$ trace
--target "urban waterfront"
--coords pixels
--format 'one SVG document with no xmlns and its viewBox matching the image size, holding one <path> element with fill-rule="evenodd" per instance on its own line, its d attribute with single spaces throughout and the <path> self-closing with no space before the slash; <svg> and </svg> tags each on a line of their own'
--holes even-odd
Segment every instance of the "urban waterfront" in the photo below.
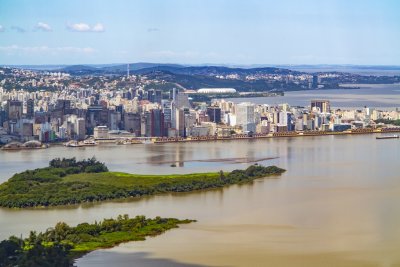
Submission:
<svg viewBox="0 0 400 267">
<path fill-rule="evenodd" d="M 251 184 L 229 187 L 219 190 L 186 194 L 170 194 L 145 198 L 68 207 L 20 210 L 14 209 L 0 209 L 0 233 L 2 240 L 12 234 L 26 234 L 31 230 L 44 230 L 61 220 L 73 225 L 86 221 L 91 222 L 120 214 L 173 217 L 196 219 L 196 223 L 143 242 L 125 244 L 112 249 L 93 252 L 78 261 L 78 266 L 131 266 L 137 264 L 144 266 L 183 266 L 178 263 L 214 266 L 259 266 L 268 261 L 273 262 L 280 266 L 290 266 L 297 262 L 312 266 L 321 266 L 321 262 L 328 262 L 333 266 L 366 266 L 370 265 L 387 266 L 400 263 L 400 258 L 396 252 L 400 242 L 400 233 L 397 227 L 400 221 L 400 211 L 396 205 L 400 197 L 400 183 L 398 179 L 400 148 L 399 140 L 376 140 L 374 135 L 348 136 L 321 136 L 302 138 L 262 139 L 254 140 L 127 146 L 104 145 L 69 150 L 63 147 L 52 147 L 46 150 L 7 152 L 0 152 L 2 165 L 0 176 L 3 182 L 14 173 L 30 168 L 46 166 L 50 159 L 59 156 L 85 158 L 94 155 L 114 170 L 138 173 L 183 173 L 241 168 L 250 165 L 239 160 L 215 161 L 210 159 L 255 159 L 275 158 L 259 162 L 264 165 L 273 164 L 286 169 L 286 173 L 276 179 L 260 179 Z M 174 168 L 170 167 L 171 160 L 180 163 L 181 167 Z"/>
</svg>

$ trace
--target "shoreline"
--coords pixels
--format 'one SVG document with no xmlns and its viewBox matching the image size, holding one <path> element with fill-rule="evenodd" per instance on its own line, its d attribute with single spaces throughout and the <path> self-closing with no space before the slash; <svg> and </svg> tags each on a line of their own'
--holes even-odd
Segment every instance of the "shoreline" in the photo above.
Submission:
<svg viewBox="0 0 400 267">
<path fill-rule="evenodd" d="M 400 132 L 400 127 L 395 128 L 390 128 L 368 129 L 358 129 L 340 132 L 322 131 L 299 131 L 283 132 L 263 134 L 253 134 L 255 135 L 239 134 L 234 136 L 228 137 L 211 136 L 197 137 L 190 137 L 186 138 L 180 137 L 173 138 L 161 137 L 154 137 L 138 138 L 134 137 L 130 138 L 110 139 L 94 139 L 100 143 L 114 143 L 118 140 L 132 141 L 132 143 L 127 143 L 122 145 L 128 145 L 132 144 L 136 145 L 145 144 L 136 141 L 143 140 L 147 140 L 151 142 L 150 144 L 173 143 L 199 142 L 210 141 L 246 140 L 253 139 L 271 138 L 294 137 L 324 136 L 335 135 L 351 135 L 368 134 L 389 133 L 393 133 Z"/>
<path fill-rule="evenodd" d="M 295 137 L 325 136 L 336 135 L 349 135 L 372 134 L 400 133 L 400 127 L 394 127 L 390 128 L 366 129 L 367 128 L 350 130 L 341 132 L 323 131 L 298 131 L 282 132 L 263 134 L 255 134 L 251 135 L 243 134 L 238 134 L 234 136 L 227 137 L 215 136 L 190 137 L 186 138 L 182 137 L 134 137 L 99 139 L 93 139 L 99 144 L 93 145 L 85 145 L 77 147 L 65 147 L 68 148 L 77 148 L 94 147 L 103 144 L 126 145 L 146 145 L 153 144 L 176 143 L 222 141 L 239 140 L 246 140 L 259 139 L 272 138 Z M 16 148 L 8 149 L 0 146 L 0 151 L 17 152 L 15 151 L 38 150 L 63 146 L 63 142 L 57 142 L 53 143 L 48 143 L 46 147 L 30 148 Z"/>
</svg>

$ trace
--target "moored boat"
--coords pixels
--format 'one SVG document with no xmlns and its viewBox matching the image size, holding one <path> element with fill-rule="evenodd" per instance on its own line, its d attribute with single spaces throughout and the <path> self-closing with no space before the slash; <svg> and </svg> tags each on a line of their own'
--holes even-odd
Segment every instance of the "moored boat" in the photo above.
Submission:
<svg viewBox="0 0 400 267">
<path fill-rule="evenodd" d="M 398 139 L 399 137 L 399 135 L 392 135 L 388 136 L 377 136 L 376 139 Z"/>
</svg>

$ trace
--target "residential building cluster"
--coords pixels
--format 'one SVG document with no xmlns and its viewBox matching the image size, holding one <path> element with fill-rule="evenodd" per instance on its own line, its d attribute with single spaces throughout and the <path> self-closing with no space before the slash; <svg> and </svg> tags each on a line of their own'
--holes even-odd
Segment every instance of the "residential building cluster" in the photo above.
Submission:
<svg viewBox="0 0 400 267">
<path fill-rule="evenodd" d="M 370 108 L 354 109 L 332 109 L 331 104 L 328 100 L 312 100 L 309 107 L 293 107 L 288 104 L 272 105 L 258 105 L 251 103 L 235 103 L 223 100 L 215 100 L 210 104 L 198 103 L 194 106 L 189 97 L 183 90 L 174 89 L 167 92 L 153 89 L 145 90 L 141 87 L 119 90 L 84 88 L 54 92 L 42 91 L 29 92 L 22 90 L 6 91 L 0 87 L 0 141 L 4 143 L 14 140 L 22 141 L 37 140 L 44 142 L 48 142 L 72 140 L 83 140 L 89 136 L 93 136 L 97 139 L 108 139 L 120 136 L 129 137 L 172 137 L 231 136 L 237 134 L 265 134 L 279 132 L 302 131 L 342 131 L 352 128 L 376 127 L 374 120 L 383 119 L 396 120 L 400 119 L 400 114 L 399 110 L 385 111 Z"/>
</svg>

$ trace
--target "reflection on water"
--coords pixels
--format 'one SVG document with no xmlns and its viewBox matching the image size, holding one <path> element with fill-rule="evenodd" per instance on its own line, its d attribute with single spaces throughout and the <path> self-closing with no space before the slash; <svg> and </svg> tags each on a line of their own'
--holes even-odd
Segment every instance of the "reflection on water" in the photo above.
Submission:
<svg viewBox="0 0 400 267">
<path fill-rule="evenodd" d="M 125 266 L 163 266 L 164 261 L 171 266 L 177 266 L 181 263 L 211 266 L 266 266 L 318 266 L 393 266 L 400 263 L 398 249 L 400 245 L 400 183 L 399 174 L 400 143 L 397 139 L 385 140 L 376 140 L 374 135 L 332 136 L 176 144 L 169 144 L 138 146 L 104 146 L 75 150 L 60 148 L 12 153 L 0 153 L 0 177 L 8 177 L 10 173 L 30 167 L 43 166 L 55 155 L 75 156 L 81 158 L 95 155 L 114 170 L 144 173 L 183 173 L 212 170 L 246 168 L 247 163 L 199 162 L 193 160 L 252 157 L 257 158 L 276 158 L 260 163 L 273 164 L 288 170 L 277 179 L 258 179 L 251 184 L 231 186 L 223 189 L 185 194 L 168 194 L 136 200 L 112 201 L 104 203 L 62 208 L 19 210 L 0 209 L 0 240 L 12 234 L 26 234 L 30 230 L 43 230 L 59 221 L 75 224 L 86 221 L 91 222 L 120 214 L 174 217 L 196 219 L 197 223 L 187 225 L 146 241 L 124 244 L 114 249 L 91 253 L 79 261 L 79 266 L 108 266 L 112 262 L 125 262 Z M 156 163 L 162 161 L 168 161 L 187 161 L 182 168 L 172 168 L 167 164 Z"/>
<path fill-rule="evenodd" d="M 107 250 L 99 250 L 92 253 L 90 257 L 84 257 L 85 262 L 85 266 L 89 267 L 106 266 L 131 267 L 135 266 L 146 267 L 160 266 L 167 267 L 204 267 L 203 265 L 193 264 L 180 263 L 167 259 L 154 259 L 150 257 L 149 253 L 140 252 L 134 253 L 135 262 L 132 264 L 132 254 L 121 253 L 120 251 L 115 251 L 112 249 Z"/>
</svg>

